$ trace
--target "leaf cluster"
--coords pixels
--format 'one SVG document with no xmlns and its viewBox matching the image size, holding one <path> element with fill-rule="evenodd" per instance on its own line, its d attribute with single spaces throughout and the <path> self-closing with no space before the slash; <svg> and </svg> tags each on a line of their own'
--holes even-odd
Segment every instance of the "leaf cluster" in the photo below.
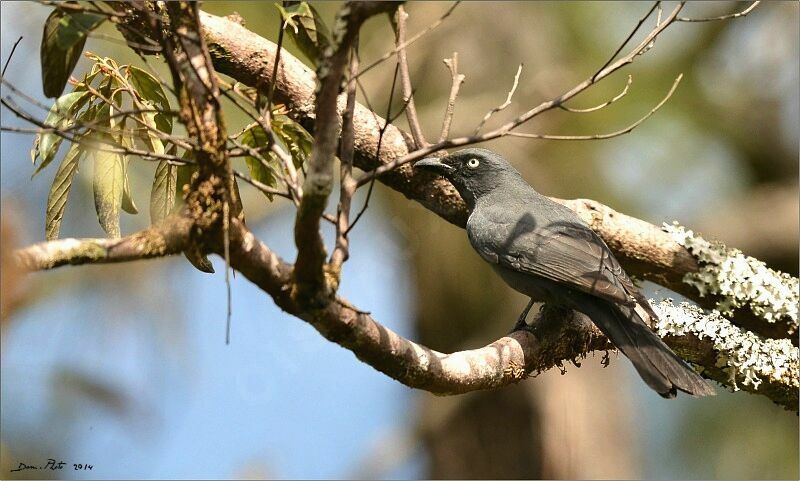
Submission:
<svg viewBox="0 0 800 481">
<path fill-rule="evenodd" d="M 57 239 L 71 185 L 83 159 L 91 163 L 93 170 L 93 189 L 96 212 L 101 226 L 109 236 L 120 237 L 120 212 L 139 213 L 131 191 L 129 176 L 129 165 L 134 152 L 150 153 L 159 159 L 151 193 L 150 212 L 153 223 L 164 218 L 174 208 L 178 185 L 177 178 L 180 169 L 191 169 L 189 154 L 185 166 L 165 159 L 174 155 L 178 146 L 173 144 L 165 148 L 172 138 L 173 120 L 169 101 L 161 82 L 144 70 L 132 65 L 119 65 L 113 60 L 87 52 L 86 56 L 94 62 L 91 70 L 79 81 L 73 81 L 73 91 L 63 95 L 56 100 L 44 121 L 45 128 L 36 136 L 31 153 L 35 176 L 55 160 L 65 138 L 70 144 L 61 160 L 48 197 L 46 216 L 46 239 Z"/>
</svg>

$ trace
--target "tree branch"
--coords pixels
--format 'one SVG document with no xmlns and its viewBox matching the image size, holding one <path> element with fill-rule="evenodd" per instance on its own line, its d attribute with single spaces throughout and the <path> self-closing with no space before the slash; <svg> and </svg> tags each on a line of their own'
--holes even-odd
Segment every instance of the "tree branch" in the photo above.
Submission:
<svg viewBox="0 0 800 481">
<path fill-rule="evenodd" d="M 454 51 L 452 58 L 443 60 L 451 74 L 451 88 L 439 138 L 439 142 L 442 142 L 448 138 L 453 117 L 456 100 L 461 86 L 465 79 L 465 75 L 458 72 L 458 53 Z"/>
<path fill-rule="evenodd" d="M 599 331 L 584 315 L 571 311 L 553 308 L 543 308 L 534 322 L 533 332 L 516 331 L 482 348 L 445 354 L 403 338 L 345 300 L 338 297 L 318 306 L 302 306 L 291 296 L 292 268 L 237 221 L 232 228 L 231 265 L 272 297 L 281 309 L 308 322 L 327 339 L 349 349 L 362 361 L 390 377 L 408 386 L 439 394 L 456 394 L 499 387 L 518 382 L 529 376 L 562 364 L 566 360 L 576 360 L 595 350 L 607 350 L 613 348 Z M 719 343 L 708 335 L 703 323 L 680 321 L 681 309 L 671 310 L 669 302 L 656 305 L 663 317 L 658 327 L 668 345 L 702 368 L 705 375 L 733 389 L 742 389 L 765 396 L 789 409 L 797 409 L 798 394 L 797 349 L 785 340 L 775 341 L 781 344 L 779 351 L 771 348 L 770 341 L 765 341 L 766 351 L 749 350 L 750 370 L 742 369 L 742 348 L 752 342 Z M 719 359 L 737 358 L 728 370 L 719 367 Z M 775 352 L 782 353 L 780 358 L 769 357 Z M 695 319 L 704 319 L 700 314 L 695 314 Z M 725 325 L 716 315 L 719 326 Z M 751 367 L 754 359 L 759 366 Z"/>
<path fill-rule="evenodd" d="M 276 55 L 276 45 L 227 18 L 200 12 L 204 35 L 209 47 L 215 69 L 247 85 L 259 88 L 266 94 L 268 86 L 274 82 L 271 77 Z M 406 141 L 412 137 L 391 124 L 386 127 L 381 144 L 380 157 L 376 157 L 379 133 L 386 122 L 381 116 L 357 102 L 354 114 L 355 138 L 354 165 L 364 170 L 371 170 L 378 166 L 406 156 L 409 151 Z M 434 179 L 429 175 L 415 175 L 410 165 L 383 174 L 378 180 L 411 198 L 418 201 L 450 222 L 463 226 L 466 222 L 465 206 L 450 184 L 442 179 Z M 276 101 L 286 105 L 290 116 L 308 130 L 313 132 L 316 121 L 314 111 L 316 78 L 314 72 L 289 53 L 283 50 L 280 57 L 281 68 L 277 70 L 274 93 Z"/>
<path fill-rule="evenodd" d="M 672 233 L 665 229 L 616 211 L 598 202 L 587 199 L 566 200 L 551 198 L 576 212 L 581 219 L 603 238 L 629 275 L 656 283 L 691 299 L 707 309 L 716 309 L 719 303 L 738 305 L 749 304 L 746 300 L 732 301 L 708 291 L 713 290 L 708 284 L 692 280 L 699 275 L 708 276 L 709 266 L 706 261 L 712 256 L 698 256 L 678 241 L 683 235 Z M 732 321 L 737 325 L 768 338 L 790 338 L 796 343 L 797 321 L 797 310 L 791 315 L 778 316 L 770 321 L 756 315 L 749 309 L 740 308 L 733 311 Z M 731 272 L 718 276 L 734 283 L 747 283 L 745 279 L 731 279 Z M 720 250 L 713 257 L 724 260 L 730 258 Z M 793 306 L 790 299 L 781 301 L 781 305 Z M 798 281 L 783 281 L 790 286 Z M 693 245 L 700 243 L 695 240 Z"/>
<path fill-rule="evenodd" d="M 707 307 L 716 305 L 713 299 L 700 297 L 696 288 L 682 282 L 684 275 L 690 272 L 699 272 L 699 264 L 689 251 L 656 226 L 624 215 L 592 200 L 562 201 L 572 208 L 604 238 L 629 273 L 663 285 L 689 297 Z M 378 139 L 385 120 L 357 102 L 354 114 L 355 151 L 354 166 L 368 170 L 380 165 L 383 173 L 378 179 L 390 187 L 417 201 L 446 220 L 461 227 L 466 225 L 466 208 L 461 198 L 447 181 L 423 172 L 415 172 L 405 162 L 411 156 L 418 157 L 429 149 L 440 148 L 441 144 L 410 154 L 406 143 L 410 136 L 391 125 L 386 126 L 382 139 L 380 157 L 376 156 Z M 268 78 L 275 55 L 275 45 L 230 20 L 201 12 L 205 36 L 211 46 L 212 58 L 219 70 L 249 85 L 271 84 L 272 79 Z M 290 110 L 290 115 L 309 129 L 314 126 L 314 116 L 308 107 L 313 105 L 314 73 L 287 52 L 282 52 L 275 94 Z M 786 337 L 789 327 L 784 323 L 769 324 L 738 310 L 734 319 L 737 324 L 770 337 Z M 598 79 L 632 60 L 677 16 L 678 7 L 627 55 L 598 71 Z M 562 103 L 593 82 L 590 78 L 562 97 L 542 104 L 534 110 L 552 108 Z M 366 183 L 370 180 L 363 176 L 359 183 Z"/>
<path fill-rule="evenodd" d="M 580 135 L 556 135 L 515 132 L 509 132 L 508 135 L 514 137 L 556 140 L 597 140 L 613 138 L 629 133 L 648 119 L 656 112 L 671 98 L 678 86 L 684 74 L 680 74 L 675 80 L 667 94 L 659 103 L 643 116 L 636 121 L 624 128 L 613 132 L 602 134 Z M 596 107 L 579 111 L 568 109 L 569 111 L 583 113 L 600 109 L 612 103 L 627 92 L 628 84 L 622 93 L 607 102 Z"/>
<path fill-rule="evenodd" d="M 677 18 L 677 21 L 686 22 L 705 22 L 723 20 L 736 18 L 743 17 L 747 15 L 761 3 L 760 1 L 755 1 L 743 11 L 742 11 L 731 14 L 714 17 L 702 18 L 691 18 L 681 17 Z"/>
<path fill-rule="evenodd" d="M 50 269 L 65 265 L 113 263 L 168 256 L 183 252 L 189 242 L 192 221 L 180 216 L 171 216 L 156 226 L 122 238 L 80 239 L 69 238 L 40 243 L 15 251 L 13 256 L 20 267 L 32 271 Z"/>
<path fill-rule="evenodd" d="M 557 365 L 564 359 L 574 359 L 591 350 L 609 348 L 608 342 L 582 315 L 546 308 L 539 317 L 533 332 L 515 333 L 481 349 L 445 355 L 407 340 L 380 325 L 366 313 L 314 285 L 315 303 L 295 294 L 300 270 L 311 272 L 307 279 L 324 279 L 323 260 L 317 262 L 314 243 L 298 240 L 299 249 L 311 247 L 310 261 L 300 252 L 296 267 L 284 262 L 246 230 L 239 218 L 230 221 L 230 238 L 221 243 L 215 238 L 212 248 L 230 255 L 231 264 L 271 296 L 282 309 L 309 322 L 327 338 L 351 350 L 361 359 L 382 372 L 410 386 L 441 393 L 455 393 L 501 386 L 521 379 L 532 373 Z M 335 48 L 323 64 L 320 73 L 320 90 L 316 98 L 301 86 L 297 88 L 298 79 L 286 81 L 282 91 L 280 79 L 274 81 L 276 96 L 285 95 L 294 116 L 308 124 L 317 123 L 317 136 L 306 184 L 306 199 L 310 190 L 315 199 L 299 209 L 297 228 L 319 239 L 319 220 L 331 188 L 333 154 L 338 133 L 338 91 L 352 34 L 363 20 L 354 20 L 352 16 L 377 9 L 376 4 L 346 4 L 345 29 L 338 32 Z M 505 135 L 534 116 L 560 105 L 645 52 L 660 33 L 675 19 L 682 3 L 634 49 L 560 97 L 543 103 L 494 131 L 477 136 L 449 140 L 408 155 L 404 133 L 394 129 L 398 145 L 394 153 L 407 152 L 388 162 L 372 148 L 383 125 L 376 115 L 360 106 L 355 106 L 354 127 L 357 165 L 383 165 L 372 174 L 384 173 L 396 183 L 398 190 L 439 207 L 441 201 L 461 202 L 454 193 L 422 176 L 416 177 L 405 164 L 428 153 L 450 146 L 465 145 Z M 587 221 L 605 238 L 627 268 L 627 261 L 644 263 L 643 273 L 655 272 L 677 279 L 676 285 L 684 285 L 684 276 L 677 277 L 681 269 L 699 273 L 709 262 L 681 245 L 673 235 L 636 219 L 627 218 L 627 224 L 604 218 L 597 219 L 598 208 L 593 208 Z M 235 77 L 239 68 L 258 81 L 251 84 L 263 86 L 269 71 L 247 69 L 264 58 L 266 49 L 256 55 L 239 57 L 245 48 L 258 48 L 260 41 L 233 37 L 231 25 L 219 32 L 205 26 L 206 38 L 221 35 L 215 42 L 225 42 L 237 52 L 221 51 L 212 46 L 216 60 Z M 735 352 L 726 345 L 690 342 L 685 346 L 669 339 L 671 334 L 668 341 L 686 351 L 686 356 L 706 367 L 713 376 L 720 356 L 727 356 Z M 785 388 L 780 396 L 771 397 L 774 401 L 795 407 L 797 399 L 796 347 L 782 346 L 795 370 L 775 378 Z M 432 201 L 423 197 L 410 184 L 445 193 Z M 174 60 L 171 64 L 176 80 L 189 71 L 177 69 Z M 603 232 L 607 221 L 622 232 Z M 735 370 L 729 380 L 735 387 L 739 374 Z M 270 69 L 285 76 L 292 69 Z M 297 73 L 305 74 L 308 70 L 295 65 Z M 621 236 L 621 242 L 614 246 L 614 234 Z M 181 31 L 171 24 L 170 28 L 180 37 Z M 281 62 L 293 60 L 284 52 Z M 759 384 L 743 382 L 757 390 Z M 462 205 L 452 210 L 463 212 Z M 312 113 L 309 105 L 317 106 Z"/>
<path fill-rule="evenodd" d="M 401 83 L 403 94 L 403 99 L 406 104 L 406 115 L 413 140 L 416 148 L 425 147 L 429 145 L 424 136 L 417 113 L 413 96 L 413 89 L 409 70 L 406 46 L 406 26 L 408 15 L 402 5 L 397 8 L 396 15 L 396 19 L 393 23 L 396 35 L 397 53 Z"/>
<path fill-rule="evenodd" d="M 307 164 L 307 171 L 303 187 L 304 194 L 296 215 L 294 235 L 298 251 L 295 270 L 296 292 L 301 298 L 324 298 L 330 294 L 330 287 L 325 277 L 324 265 L 327 254 L 320 232 L 320 219 L 326 206 L 333 182 L 333 163 L 339 138 L 340 126 L 340 117 L 337 107 L 337 101 L 350 50 L 357 37 L 360 26 L 371 16 L 395 7 L 392 3 L 370 2 L 347 2 L 337 13 L 335 31 L 331 34 L 335 45 L 321 58 L 318 73 L 319 87 L 315 100 L 315 112 L 314 147 Z"/>
<path fill-rule="evenodd" d="M 346 108 L 342 116 L 342 132 L 340 146 L 340 193 L 336 229 L 336 244 L 330 262 L 334 276 L 339 279 L 341 266 L 349 257 L 349 242 L 348 235 L 350 223 L 350 211 L 352 198 L 356 189 L 356 183 L 352 176 L 354 145 L 353 116 L 355 107 L 356 89 L 359 60 L 354 48 L 351 53 L 350 65 L 347 88 L 347 97 Z"/>
</svg>

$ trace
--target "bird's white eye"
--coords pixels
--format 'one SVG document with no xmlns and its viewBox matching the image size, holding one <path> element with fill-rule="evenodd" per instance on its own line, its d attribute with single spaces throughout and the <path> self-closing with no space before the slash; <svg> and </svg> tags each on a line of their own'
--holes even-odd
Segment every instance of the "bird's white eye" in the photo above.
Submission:
<svg viewBox="0 0 800 481">
<path fill-rule="evenodd" d="M 479 165 L 479 160 L 475 158 L 472 158 L 467 161 L 467 166 L 472 169 L 474 169 L 478 167 Z"/>
</svg>

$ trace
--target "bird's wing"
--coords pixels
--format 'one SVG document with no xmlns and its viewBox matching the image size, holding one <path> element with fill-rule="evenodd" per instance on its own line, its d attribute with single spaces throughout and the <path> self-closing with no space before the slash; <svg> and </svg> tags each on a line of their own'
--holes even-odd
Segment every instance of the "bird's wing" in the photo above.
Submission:
<svg viewBox="0 0 800 481">
<path fill-rule="evenodd" d="M 602 239 L 588 227 L 572 222 L 563 222 L 546 225 L 538 225 L 531 219 L 522 218 L 512 223 L 494 224 L 489 241 L 482 243 L 478 251 L 488 261 L 525 273 L 532 274 L 613 302 L 630 306 L 639 303 L 650 312 L 650 307 L 627 276 Z"/>
</svg>

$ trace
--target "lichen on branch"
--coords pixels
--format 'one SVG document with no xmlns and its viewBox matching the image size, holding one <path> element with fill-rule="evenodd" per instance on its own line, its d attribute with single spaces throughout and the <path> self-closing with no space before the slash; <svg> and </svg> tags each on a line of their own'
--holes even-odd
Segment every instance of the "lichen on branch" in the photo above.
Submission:
<svg viewBox="0 0 800 481">
<path fill-rule="evenodd" d="M 687 248 L 700 264 L 700 270 L 684 275 L 684 282 L 695 287 L 701 297 L 712 295 L 720 296 L 716 308 L 724 314 L 731 315 L 734 308 L 749 307 L 754 314 L 765 321 L 771 323 L 786 321 L 790 326 L 789 334 L 797 333 L 798 321 L 798 303 L 800 303 L 800 293 L 798 289 L 798 278 L 769 268 L 762 261 L 745 255 L 737 249 L 729 248 L 718 242 L 710 242 L 675 222 L 671 224 L 664 224 L 663 229 L 672 236 L 675 241 Z"/>
<path fill-rule="evenodd" d="M 673 338 L 696 338 L 686 342 L 692 344 L 694 360 L 699 363 L 704 361 L 706 373 L 736 391 L 740 389 L 766 394 L 774 401 L 792 409 L 797 409 L 797 392 L 800 387 L 800 370 L 798 359 L 800 350 L 787 339 L 766 339 L 734 325 L 718 311 L 712 310 L 708 312 L 695 305 L 685 302 L 675 305 L 671 299 L 665 299 L 658 302 L 651 300 L 651 305 L 660 317 L 654 326 L 660 337 Z M 723 377 L 716 376 L 711 372 L 716 368 L 722 371 Z M 710 340 L 710 351 L 696 344 L 704 344 Z M 766 391 L 773 391 L 770 396 Z"/>
</svg>

